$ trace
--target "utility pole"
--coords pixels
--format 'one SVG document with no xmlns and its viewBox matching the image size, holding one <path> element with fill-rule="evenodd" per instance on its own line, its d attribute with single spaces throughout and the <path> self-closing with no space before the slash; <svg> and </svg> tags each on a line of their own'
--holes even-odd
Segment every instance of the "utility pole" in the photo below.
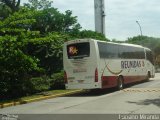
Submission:
<svg viewBox="0 0 160 120">
<path fill-rule="evenodd" d="M 142 38 L 142 29 L 140 24 L 139 21 L 136 21 L 137 25 L 138 24 L 140 31 L 141 34 L 140 34 Z"/>
<path fill-rule="evenodd" d="M 95 31 L 99 33 L 101 33 L 105 35 L 105 7 L 104 0 L 94 0 L 95 15 Z"/>
</svg>

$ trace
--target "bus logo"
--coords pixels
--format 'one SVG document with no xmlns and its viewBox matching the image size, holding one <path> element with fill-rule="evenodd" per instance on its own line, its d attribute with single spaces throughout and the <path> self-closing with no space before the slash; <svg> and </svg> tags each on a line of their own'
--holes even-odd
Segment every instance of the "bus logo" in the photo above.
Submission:
<svg viewBox="0 0 160 120">
<path fill-rule="evenodd" d="M 74 46 L 70 46 L 69 49 L 69 54 L 74 55 L 78 54 L 78 49 Z"/>
</svg>

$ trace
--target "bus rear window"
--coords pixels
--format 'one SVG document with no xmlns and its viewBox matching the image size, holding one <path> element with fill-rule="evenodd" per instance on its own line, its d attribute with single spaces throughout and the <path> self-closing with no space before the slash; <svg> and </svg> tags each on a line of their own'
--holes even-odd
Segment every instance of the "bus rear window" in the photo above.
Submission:
<svg viewBox="0 0 160 120">
<path fill-rule="evenodd" d="M 89 57 L 90 55 L 90 46 L 89 42 L 83 42 L 85 43 L 81 43 L 71 44 L 67 46 L 67 50 L 68 58 L 71 59 L 75 59 L 78 58 L 76 59 L 80 58 Z"/>
</svg>

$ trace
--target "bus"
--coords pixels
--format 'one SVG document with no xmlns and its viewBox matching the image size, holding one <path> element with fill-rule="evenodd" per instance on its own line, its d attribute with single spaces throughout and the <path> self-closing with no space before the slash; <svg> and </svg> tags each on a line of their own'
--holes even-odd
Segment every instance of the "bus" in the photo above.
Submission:
<svg viewBox="0 0 160 120">
<path fill-rule="evenodd" d="M 118 43 L 108 42 L 91 39 L 78 39 L 76 40 L 68 41 L 64 43 L 63 50 L 63 57 L 64 73 L 65 83 L 66 89 L 100 89 L 107 88 L 116 87 L 119 89 L 123 89 L 124 85 L 127 84 L 135 82 L 149 79 L 154 77 L 155 73 L 154 65 L 154 61 L 152 51 L 148 48 L 138 45 L 123 43 Z"/>
</svg>

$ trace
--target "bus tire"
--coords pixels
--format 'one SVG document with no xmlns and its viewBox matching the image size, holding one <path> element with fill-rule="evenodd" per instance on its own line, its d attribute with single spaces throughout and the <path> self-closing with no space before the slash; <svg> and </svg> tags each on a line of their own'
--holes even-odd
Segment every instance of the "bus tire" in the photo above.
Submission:
<svg viewBox="0 0 160 120">
<path fill-rule="evenodd" d="M 148 74 L 148 78 L 151 78 L 151 72 L 149 70 Z"/>
<path fill-rule="evenodd" d="M 146 82 L 147 80 L 148 82 L 151 77 L 151 75 L 150 71 L 148 71 L 147 76 Z"/>
<path fill-rule="evenodd" d="M 124 81 L 122 76 L 119 76 L 117 83 L 119 83 L 117 85 L 117 89 L 120 90 L 122 90 L 124 87 Z"/>
</svg>

